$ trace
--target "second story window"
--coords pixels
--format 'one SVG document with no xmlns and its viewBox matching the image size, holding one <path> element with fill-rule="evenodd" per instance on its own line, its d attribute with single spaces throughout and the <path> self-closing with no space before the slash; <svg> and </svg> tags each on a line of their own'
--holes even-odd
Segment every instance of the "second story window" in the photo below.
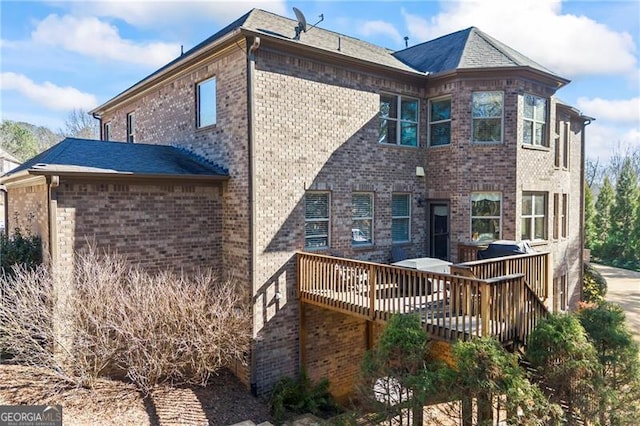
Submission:
<svg viewBox="0 0 640 426">
<path fill-rule="evenodd" d="M 352 246 L 372 245 L 373 241 L 373 204 L 374 202 L 373 193 L 352 193 Z"/>
<path fill-rule="evenodd" d="M 547 101 L 543 98 L 528 94 L 524 94 L 524 100 L 523 123 L 523 143 L 526 144 L 540 146 L 548 146 L 548 139 L 546 133 Z"/>
<path fill-rule="evenodd" d="M 111 127 L 111 123 L 104 123 L 103 128 L 103 140 L 105 141 L 109 141 L 110 139 Z"/>
<path fill-rule="evenodd" d="M 407 146 L 418 146 L 418 100 L 395 95 L 380 94 L 380 122 L 379 143 Z"/>
<path fill-rule="evenodd" d="M 411 216 L 410 205 L 410 194 L 406 193 L 394 193 L 392 196 L 392 242 L 395 243 L 410 242 L 410 220 Z"/>
<path fill-rule="evenodd" d="M 330 194 L 327 192 L 318 192 L 313 191 L 305 193 L 305 249 L 324 249 L 329 247 L 330 202 Z"/>
<path fill-rule="evenodd" d="M 434 146 L 449 145 L 451 142 L 451 98 L 447 98 L 445 99 L 441 99 L 431 100 L 429 106 L 429 145 Z"/>
<path fill-rule="evenodd" d="M 526 240 L 542 240 L 546 239 L 546 226 L 547 222 L 546 213 L 546 194 L 540 193 L 523 193 L 522 200 L 521 233 L 521 239 Z"/>
<path fill-rule="evenodd" d="M 472 240 L 480 242 L 491 241 L 500 239 L 501 227 L 501 193 L 497 192 L 479 192 L 471 194 L 471 230 Z"/>
<path fill-rule="evenodd" d="M 197 84 L 196 97 L 196 102 L 197 106 L 196 113 L 196 127 L 200 128 L 216 124 L 217 120 L 216 89 L 216 78 L 214 77 L 203 81 Z"/>
<path fill-rule="evenodd" d="M 128 114 L 127 115 L 127 142 L 132 143 L 136 142 L 135 141 L 135 117 L 133 112 Z"/>
<path fill-rule="evenodd" d="M 472 93 L 472 143 L 495 143 L 502 142 L 503 93 L 501 91 L 482 91 Z"/>
</svg>

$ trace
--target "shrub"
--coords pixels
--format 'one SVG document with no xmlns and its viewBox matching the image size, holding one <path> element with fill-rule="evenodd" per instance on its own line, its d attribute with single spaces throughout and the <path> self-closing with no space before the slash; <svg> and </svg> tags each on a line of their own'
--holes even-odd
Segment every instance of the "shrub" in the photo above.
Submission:
<svg viewBox="0 0 640 426">
<path fill-rule="evenodd" d="M 273 387 L 270 399 L 271 410 L 277 422 L 282 422 L 285 418 L 288 412 L 300 414 L 309 413 L 316 415 L 334 415 L 339 412 L 339 408 L 334 401 L 329 392 L 329 381 L 324 379 L 315 384 L 313 384 L 306 371 L 302 370 L 298 378 L 283 377 Z"/>
<path fill-rule="evenodd" d="M 161 382 L 205 384 L 212 373 L 242 357 L 249 347 L 251 335 L 250 306 L 240 286 L 233 282 L 217 280 L 213 271 L 203 271 L 190 276 L 167 272 L 151 275 L 127 264 L 124 258 L 111 254 L 99 256 L 93 249 L 76 256 L 75 268 L 66 275 L 53 276 L 41 267 L 31 270 L 17 267 L 15 276 L 4 278 L 0 283 L 5 290 L 5 296 L 0 302 L 0 348 L 6 348 L 21 362 L 53 369 L 64 378 L 80 385 L 90 386 L 100 375 L 124 375 L 144 391 Z"/>
<path fill-rule="evenodd" d="M 583 287 L 583 301 L 590 303 L 599 303 L 604 300 L 604 298 L 607 292 L 607 283 L 605 278 L 591 265 L 585 262 L 583 265 L 584 270 Z"/>
<path fill-rule="evenodd" d="M 33 269 L 42 263 L 43 258 L 41 237 L 37 235 L 33 235 L 28 232 L 24 233 L 19 227 L 16 227 L 12 235 L 8 236 L 0 232 L 0 272 L 12 274 L 12 269 L 14 265 L 22 265 L 28 269 Z"/>
</svg>

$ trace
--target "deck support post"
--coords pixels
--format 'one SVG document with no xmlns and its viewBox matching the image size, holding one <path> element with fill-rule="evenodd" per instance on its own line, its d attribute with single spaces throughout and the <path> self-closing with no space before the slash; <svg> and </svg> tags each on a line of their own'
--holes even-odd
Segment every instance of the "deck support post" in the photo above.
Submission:
<svg viewBox="0 0 640 426">
<path fill-rule="evenodd" d="M 481 336 L 485 337 L 489 336 L 490 328 L 490 293 L 489 295 L 490 285 L 486 281 L 480 283 L 480 303 L 481 325 Z"/>
<path fill-rule="evenodd" d="M 473 426 L 473 414 L 472 401 L 470 397 L 462 397 L 462 426 Z"/>
<path fill-rule="evenodd" d="M 307 370 L 307 355 L 306 344 L 307 332 L 306 309 L 306 304 L 303 302 L 299 302 L 299 353 L 300 371 Z"/>
</svg>

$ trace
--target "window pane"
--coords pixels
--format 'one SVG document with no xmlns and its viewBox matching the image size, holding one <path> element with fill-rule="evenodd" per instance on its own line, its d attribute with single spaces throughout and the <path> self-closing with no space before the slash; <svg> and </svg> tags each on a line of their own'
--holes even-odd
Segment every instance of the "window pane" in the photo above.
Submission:
<svg viewBox="0 0 640 426">
<path fill-rule="evenodd" d="M 393 194 L 392 197 L 392 217 L 405 216 L 409 216 L 410 212 L 409 203 L 409 194 Z"/>
<path fill-rule="evenodd" d="M 535 97 L 535 114 L 534 116 L 535 120 L 543 122 L 547 121 L 546 120 L 546 100 L 542 98 Z"/>
<path fill-rule="evenodd" d="M 535 118 L 534 117 L 534 111 L 535 99 L 533 96 L 529 95 L 525 95 L 524 100 L 524 113 L 523 111 L 524 118 L 531 119 Z"/>
<path fill-rule="evenodd" d="M 198 84 L 198 127 L 203 127 L 215 124 L 216 122 L 216 79 L 213 78 Z"/>
<path fill-rule="evenodd" d="M 473 141 L 480 142 L 501 142 L 501 119 L 473 119 Z"/>
<path fill-rule="evenodd" d="M 381 95 L 380 100 L 380 117 L 388 117 L 397 118 L 397 97 L 393 96 Z"/>
<path fill-rule="evenodd" d="M 472 96 L 472 116 L 475 118 L 498 117 L 502 117 L 502 110 L 503 92 L 474 92 Z"/>
<path fill-rule="evenodd" d="M 328 247 L 328 237 L 316 237 L 312 238 L 309 238 L 305 240 L 305 247 L 308 248 L 321 248 Z"/>
<path fill-rule="evenodd" d="M 372 244 L 372 220 L 354 220 L 352 230 L 352 245 L 367 245 Z"/>
<path fill-rule="evenodd" d="M 394 121 L 382 119 L 380 125 L 380 129 L 379 142 L 381 143 L 396 144 L 397 134 L 397 123 Z"/>
<path fill-rule="evenodd" d="M 326 237 L 328 234 L 328 221 L 316 221 L 312 222 L 305 222 L 305 237 L 315 237 L 319 236 Z"/>
<path fill-rule="evenodd" d="M 401 139 L 401 145 L 410 146 L 417 146 L 417 124 L 405 123 L 404 121 L 401 125 L 401 132 L 402 130 Z"/>
<path fill-rule="evenodd" d="M 500 216 L 500 200 L 495 200 L 489 199 L 490 197 L 480 198 L 472 201 L 472 216 Z"/>
<path fill-rule="evenodd" d="M 409 241 L 409 219 L 392 219 L 392 242 L 400 242 Z"/>
<path fill-rule="evenodd" d="M 534 124 L 535 130 L 535 144 L 538 145 L 542 145 L 542 144 L 544 140 L 544 124 L 542 123 L 536 123 Z"/>
<path fill-rule="evenodd" d="M 443 100 L 431 102 L 430 117 L 431 122 L 451 119 L 451 101 L 452 100 L 448 99 Z"/>
<path fill-rule="evenodd" d="M 329 218 L 329 207 L 328 202 L 329 196 L 325 193 L 308 193 L 305 197 L 305 219 L 310 219 Z"/>
<path fill-rule="evenodd" d="M 352 194 L 352 215 L 354 218 L 371 217 L 372 215 L 372 198 L 371 194 Z"/>
<path fill-rule="evenodd" d="M 529 218 L 522 218 L 521 222 L 521 226 L 522 230 L 521 231 L 521 239 L 526 240 L 530 240 L 531 238 L 531 219 Z"/>
<path fill-rule="evenodd" d="M 430 145 L 433 146 L 445 145 L 450 144 L 451 132 L 451 122 L 444 122 L 442 123 L 432 124 L 430 131 Z"/>
<path fill-rule="evenodd" d="M 533 123 L 526 120 L 523 124 L 523 143 L 528 144 L 533 144 L 533 133 L 532 129 Z"/>
<path fill-rule="evenodd" d="M 535 196 L 535 214 L 538 215 L 544 215 L 545 213 L 545 197 L 542 195 L 539 195 Z"/>
<path fill-rule="evenodd" d="M 522 201 L 522 214 L 525 215 L 531 215 L 532 213 L 532 196 L 528 195 L 524 195 Z"/>
<path fill-rule="evenodd" d="M 537 239 L 544 239 L 545 237 L 545 218 L 543 217 L 537 217 L 534 219 L 535 227 L 535 233 L 534 238 Z"/>
<path fill-rule="evenodd" d="M 499 239 L 499 231 L 500 223 L 499 219 L 494 219 L 472 218 L 472 239 L 479 241 L 486 241 Z"/>
<path fill-rule="evenodd" d="M 409 100 L 403 99 L 401 102 L 401 119 L 403 120 L 417 122 L 418 110 L 418 100 Z"/>
</svg>

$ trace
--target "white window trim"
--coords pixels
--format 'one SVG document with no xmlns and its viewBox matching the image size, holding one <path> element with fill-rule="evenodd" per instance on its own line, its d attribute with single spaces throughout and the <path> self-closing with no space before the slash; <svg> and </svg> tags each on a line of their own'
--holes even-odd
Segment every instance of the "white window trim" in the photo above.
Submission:
<svg viewBox="0 0 640 426">
<path fill-rule="evenodd" d="M 215 76 L 203 80 L 196 83 L 196 129 L 200 129 L 209 127 L 217 124 L 217 81 Z M 213 82 L 215 86 L 214 93 L 215 97 L 213 107 L 214 105 L 214 115 L 215 117 L 213 123 L 209 123 L 204 125 L 201 124 L 201 98 L 200 89 L 202 85 L 209 83 L 209 82 Z"/>
<path fill-rule="evenodd" d="M 486 145 L 495 144 L 500 144 L 504 142 L 504 124 L 505 102 L 505 95 L 504 91 L 500 90 L 478 90 L 471 93 L 471 133 L 470 138 L 472 144 Z M 476 93 L 486 93 L 488 92 L 494 92 L 502 94 L 502 105 L 500 119 L 500 136 L 501 136 L 499 141 L 478 141 L 474 140 L 473 130 L 474 128 L 474 120 L 477 120 L 473 115 L 473 95 Z M 481 117 L 477 118 L 478 120 L 485 119 L 494 119 L 499 117 Z"/>
<path fill-rule="evenodd" d="M 531 241 L 546 241 L 548 238 L 548 224 L 547 226 L 548 219 L 547 215 L 548 209 L 548 197 L 546 193 L 543 192 L 527 191 L 522 193 L 522 202 L 524 202 L 525 197 L 531 197 L 532 209 L 532 213 L 526 215 L 521 211 L 521 219 L 526 219 L 530 221 L 530 235 L 522 239 L 527 239 Z M 543 238 L 534 238 L 536 233 L 535 224 L 535 218 L 541 218 L 545 219 L 543 223 Z M 535 202 L 537 197 L 542 197 L 544 203 L 543 214 L 535 214 Z M 522 228 L 520 233 L 522 238 Z"/>
<path fill-rule="evenodd" d="M 109 141 L 111 137 L 111 122 L 105 122 L 103 126 L 103 140 L 105 141 Z"/>
<path fill-rule="evenodd" d="M 378 111 L 379 119 L 381 120 L 396 121 L 396 143 L 379 142 L 383 145 L 404 147 L 407 148 L 418 148 L 420 145 L 420 102 L 419 98 L 390 93 L 384 92 L 380 93 L 380 97 L 384 96 L 395 97 L 397 98 L 397 103 L 396 118 L 391 117 L 383 118 Z M 401 142 L 401 134 L 402 123 L 416 124 L 416 145 L 403 145 Z M 401 108 L 403 99 L 415 101 L 417 103 L 416 116 L 417 121 L 403 120 L 401 118 Z"/>
<path fill-rule="evenodd" d="M 443 96 L 437 97 L 428 100 L 428 109 L 427 114 L 428 118 L 427 135 L 427 144 L 430 148 L 431 146 L 435 147 L 450 146 L 451 144 L 452 117 L 452 95 L 447 95 Z M 450 130 L 449 141 L 447 144 L 437 145 L 431 145 L 431 128 L 433 124 L 447 123 L 447 121 L 450 125 Z M 438 102 L 445 100 L 449 100 L 450 104 L 450 119 L 431 121 L 431 106 L 432 102 Z"/>
<path fill-rule="evenodd" d="M 371 210 L 371 216 L 352 216 L 352 230 L 356 221 L 370 220 L 371 225 L 370 234 L 371 241 L 366 243 L 360 244 L 352 244 L 353 247 L 368 247 L 374 245 L 374 229 L 375 223 L 374 219 L 375 215 L 375 198 L 373 192 L 352 192 L 352 201 L 354 195 L 365 195 L 369 196 L 370 200 Z M 353 200 L 352 203 L 353 206 Z"/>
<path fill-rule="evenodd" d="M 470 204 L 469 207 L 470 216 L 469 227 L 470 233 L 469 235 L 473 236 L 473 219 L 499 219 L 499 226 L 498 239 L 502 239 L 502 220 L 504 205 L 503 207 L 504 200 L 502 192 L 496 191 L 475 191 L 470 194 L 469 199 Z M 473 195 L 487 193 L 498 194 L 500 198 L 500 211 L 499 216 L 473 216 Z"/>
<path fill-rule="evenodd" d="M 549 99 L 539 96 L 528 93 L 526 93 L 522 96 L 523 108 L 522 118 L 523 122 L 523 139 L 522 143 L 525 145 L 530 146 L 549 147 L 549 138 L 548 131 L 549 127 L 548 123 L 549 111 Z M 535 98 L 540 99 L 545 101 L 544 111 L 545 115 L 545 121 L 536 120 L 535 116 L 536 111 L 534 106 L 533 118 L 529 118 L 525 117 L 524 112 L 526 99 L 527 95 Z M 532 127 L 532 139 L 531 143 L 524 141 L 524 127 L 527 123 L 531 123 Z M 536 144 L 535 137 L 535 124 L 543 124 L 543 129 L 542 136 L 543 140 Z"/>
<path fill-rule="evenodd" d="M 407 230 L 408 228 L 408 239 L 395 241 L 393 239 L 393 232 L 391 234 L 392 240 L 392 244 L 403 244 L 411 242 L 411 234 L 412 236 L 411 228 L 412 202 L 411 193 L 405 192 L 393 192 L 391 200 L 392 201 L 391 212 L 391 229 L 393 230 L 393 220 L 402 220 L 406 219 L 408 223 Z M 397 196 L 399 195 L 406 196 L 408 204 L 408 216 L 393 216 L 393 196 Z"/>
<path fill-rule="evenodd" d="M 331 193 L 328 191 L 309 191 L 304 195 L 311 194 L 327 194 L 327 207 L 328 218 L 319 218 L 307 219 L 305 210 L 304 222 L 306 227 L 306 223 L 313 222 L 327 222 L 327 245 L 322 247 L 308 247 L 306 242 L 308 238 L 316 238 L 319 236 L 307 237 L 305 231 L 304 240 L 305 238 L 304 247 L 305 250 L 314 251 L 325 250 L 331 248 Z M 305 208 L 306 210 L 306 198 L 305 200 Z M 321 237 L 325 237 L 322 234 Z"/>
</svg>

